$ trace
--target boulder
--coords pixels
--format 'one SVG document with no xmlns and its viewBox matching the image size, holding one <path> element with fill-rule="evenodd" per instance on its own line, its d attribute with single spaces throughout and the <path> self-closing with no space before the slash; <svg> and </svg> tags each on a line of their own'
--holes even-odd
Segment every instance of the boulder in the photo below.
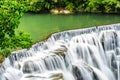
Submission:
<svg viewBox="0 0 120 80">
<path fill-rule="evenodd" d="M 59 10 L 57 9 L 53 9 L 49 11 L 53 14 L 59 14 Z"/>
</svg>

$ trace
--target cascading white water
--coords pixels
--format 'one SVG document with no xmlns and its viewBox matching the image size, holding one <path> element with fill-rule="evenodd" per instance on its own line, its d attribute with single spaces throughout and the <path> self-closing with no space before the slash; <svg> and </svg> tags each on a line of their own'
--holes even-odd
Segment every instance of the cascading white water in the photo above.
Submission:
<svg viewBox="0 0 120 80">
<path fill-rule="evenodd" d="M 120 78 L 120 24 L 112 24 L 114 25 L 109 25 L 94 27 L 84 29 L 72 30 L 56 33 L 54 34 L 49 38 L 45 41 L 38 43 L 34 45 L 29 49 L 25 49 L 18 51 L 12 52 L 10 56 L 6 58 L 2 64 L 0 66 L 0 80 L 119 80 Z"/>
</svg>

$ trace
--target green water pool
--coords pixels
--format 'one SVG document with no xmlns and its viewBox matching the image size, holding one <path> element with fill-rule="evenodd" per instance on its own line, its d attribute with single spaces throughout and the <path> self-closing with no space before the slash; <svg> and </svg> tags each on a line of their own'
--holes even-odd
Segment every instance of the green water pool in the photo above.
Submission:
<svg viewBox="0 0 120 80">
<path fill-rule="evenodd" d="M 120 15 L 110 14 L 82 14 L 66 15 L 60 15 L 44 14 L 26 14 L 21 18 L 20 22 L 21 22 L 19 26 L 19 29 L 23 30 L 29 33 L 30 33 L 31 36 L 35 42 L 38 41 L 39 41 L 45 38 L 49 35 L 55 32 L 57 32 L 67 30 L 80 28 L 84 28 L 94 26 L 96 26 L 110 24 L 119 23 L 120 21 Z"/>
</svg>

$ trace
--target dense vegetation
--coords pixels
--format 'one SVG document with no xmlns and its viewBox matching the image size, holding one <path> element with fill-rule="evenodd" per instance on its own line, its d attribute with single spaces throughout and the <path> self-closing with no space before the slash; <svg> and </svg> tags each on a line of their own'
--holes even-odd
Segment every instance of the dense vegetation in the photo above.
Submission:
<svg viewBox="0 0 120 80">
<path fill-rule="evenodd" d="M 30 8 L 29 11 L 36 12 L 45 11 L 49 11 L 49 10 L 54 8 L 61 9 L 61 8 L 63 9 L 67 9 L 71 11 L 78 12 L 102 12 L 107 13 L 111 12 L 118 13 L 120 10 L 120 0 L 31 0 L 30 5 L 29 4 Z"/>
<path fill-rule="evenodd" d="M 0 0 L 0 56 L 2 53 L 2 57 L 3 55 L 6 56 L 10 53 L 11 50 L 18 48 L 26 48 L 30 47 L 31 43 L 32 45 L 32 40 L 30 36 L 28 36 L 30 35 L 22 31 L 15 32 L 16 30 L 14 29 L 18 28 L 18 26 L 20 22 L 21 21 L 19 21 L 22 16 L 28 9 L 28 4 L 27 0 Z"/>
</svg>

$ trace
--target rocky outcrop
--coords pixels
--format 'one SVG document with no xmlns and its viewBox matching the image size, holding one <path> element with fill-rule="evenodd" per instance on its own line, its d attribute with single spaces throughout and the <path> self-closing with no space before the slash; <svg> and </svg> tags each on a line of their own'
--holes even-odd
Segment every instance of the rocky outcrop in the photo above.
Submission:
<svg viewBox="0 0 120 80">
<path fill-rule="evenodd" d="M 61 9 L 52 9 L 49 11 L 53 14 L 72 14 L 74 12 L 69 11 L 71 10 Z"/>
</svg>

